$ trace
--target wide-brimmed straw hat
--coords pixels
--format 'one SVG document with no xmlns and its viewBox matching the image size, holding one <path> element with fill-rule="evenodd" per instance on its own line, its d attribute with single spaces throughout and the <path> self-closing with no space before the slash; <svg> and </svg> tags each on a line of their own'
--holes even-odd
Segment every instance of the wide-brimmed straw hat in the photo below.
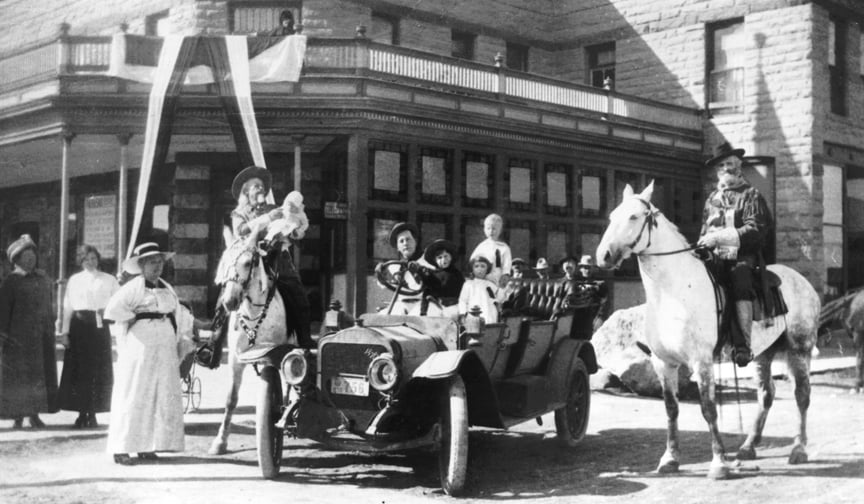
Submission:
<svg viewBox="0 0 864 504">
<path fill-rule="evenodd" d="M 388 241 L 392 247 L 396 248 L 396 242 L 399 235 L 400 234 L 405 231 L 410 231 L 416 241 L 419 241 L 419 230 L 416 225 L 409 223 L 403 222 L 399 222 L 394 225 L 389 234 Z"/>
<path fill-rule="evenodd" d="M 135 247 L 133 251 L 133 255 L 124 261 L 123 265 L 123 269 L 130 274 L 141 274 L 142 271 L 140 261 L 145 258 L 156 255 L 161 255 L 166 261 L 176 255 L 172 252 L 165 252 L 160 250 L 158 244 L 154 242 L 146 242 Z"/>
<path fill-rule="evenodd" d="M 532 269 L 537 270 L 544 270 L 549 269 L 549 265 L 547 259 L 543 257 L 542 257 L 537 260 L 535 267 Z"/>
<path fill-rule="evenodd" d="M 7 251 L 7 256 L 10 262 L 14 263 L 17 256 L 24 251 L 28 249 L 36 250 L 37 246 L 29 234 L 23 234 L 8 246 Z"/>
<path fill-rule="evenodd" d="M 745 149 L 734 149 L 729 142 L 723 142 L 723 143 L 715 147 L 713 157 L 705 162 L 705 167 L 711 168 L 720 161 L 730 156 L 735 156 L 742 160 L 745 152 Z"/>
<path fill-rule="evenodd" d="M 427 246 L 424 252 L 424 258 L 430 265 L 436 265 L 435 260 L 438 254 L 442 251 L 447 251 L 451 256 L 455 258 L 458 248 L 453 242 L 445 239 L 437 239 Z"/>
<path fill-rule="evenodd" d="M 264 186 L 264 192 L 268 193 L 272 185 L 272 176 L 269 170 L 265 168 L 256 166 L 249 166 L 236 175 L 232 183 L 231 191 L 234 198 L 238 199 L 244 184 L 249 180 L 253 178 L 261 179 Z"/>
</svg>

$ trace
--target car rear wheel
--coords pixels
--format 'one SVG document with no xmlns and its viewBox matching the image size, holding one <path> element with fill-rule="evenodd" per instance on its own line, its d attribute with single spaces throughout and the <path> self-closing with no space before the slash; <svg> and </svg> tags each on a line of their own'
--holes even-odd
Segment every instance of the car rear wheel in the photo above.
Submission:
<svg viewBox="0 0 864 504">
<path fill-rule="evenodd" d="M 466 481 L 468 456 L 468 421 L 467 396 L 464 383 L 461 377 L 457 375 L 451 378 L 441 402 L 441 444 L 438 455 L 439 478 L 442 488 L 447 495 L 457 496 L 463 493 Z"/>
<path fill-rule="evenodd" d="M 588 371 L 583 361 L 577 356 L 567 393 L 567 401 L 565 405 L 555 411 L 555 421 L 557 436 L 560 442 L 567 447 L 574 447 L 583 439 L 587 430 L 590 408 L 590 385 Z"/>
<path fill-rule="evenodd" d="M 258 462 L 264 479 L 273 479 L 278 475 L 282 457 L 284 431 L 275 425 L 280 418 L 282 397 L 280 376 L 278 370 L 272 366 L 265 366 L 261 372 L 258 398 L 256 405 L 256 435 Z"/>
</svg>

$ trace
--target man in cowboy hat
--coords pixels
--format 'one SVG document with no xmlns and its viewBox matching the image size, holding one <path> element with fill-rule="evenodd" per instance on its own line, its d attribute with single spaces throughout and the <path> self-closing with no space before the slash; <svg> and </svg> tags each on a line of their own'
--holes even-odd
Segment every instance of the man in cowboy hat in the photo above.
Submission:
<svg viewBox="0 0 864 504">
<path fill-rule="evenodd" d="M 705 163 L 706 167 L 716 169 L 717 186 L 707 199 L 703 213 L 703 223 L 698 245 L 714 252 L 720 262 L 719 281 L 729 289 L 730 299 L 734 302 L 737 324 L 732 324 L 733 358 L 738 366 L 746 366 L 753 358 L 750 343 L 751 328 L 753 320 L 753 301 L 756 295 L 753 279 L 754 270 L 759 263 L 764 264 L 764 251 L 768 234 L 774 224 L 766 201 L 756 188 L 752 187 L 745 179 L 742 170 L 744 149 L 734 149 L 727 141 L 716 147 L 713 157 Z"/>
<path fill-rule="evenodd" d="M 538 279 L 549 279 L 549 265 L 547 259 L 544 257 L 539 257 L 537 261 L 535 266 L 533 269 L 536 274 Z"/>
<path fill-rule="evenodd" d="M 567 291 L 567 303 L 574 305 L 581 305 L 580 309 L 589 310 L 584 318 L 592 320 L 590 331 L 596 331 L 605 319 L 608 303 L 608 290 L 605 281 L 595 278 L 596 268 L 593 257 L 585 254 L 577 261 L 574 256 L 570 256 L 561 261 L 561 267 L 565 274 L 564 280 Z M 582 328 L 587 332 L 589 328 Z"/>
<path fill-rule="evenodd" d="M 259 238 L 263 238 L 270 223 L 284 217 L 283 207 L 279 207 L 266 201 L 272 185 L 272 176 L 266 168 L 251 165 L 238 173 L 232 183 L 232 194 L 238 202 L 237 207 L 231 213 L 234 236 L 245 237 L 254 232 Z M 294 322 L 288 330 L 296 333 L 299 346 L 306 348 L 312 348 L 316 345 L 311 336 L 311 306 L 290 252 L 282 246 L 279 252 L 278 269 L 279 273 L 276 286 L 283 300 L 288 318 Z"/>
</svg>

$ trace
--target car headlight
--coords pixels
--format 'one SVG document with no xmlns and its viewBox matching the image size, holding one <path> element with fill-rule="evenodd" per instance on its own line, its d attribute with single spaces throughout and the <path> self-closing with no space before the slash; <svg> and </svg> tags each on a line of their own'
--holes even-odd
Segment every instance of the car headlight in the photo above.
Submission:
<svg viewBox="0 0 864 504">
<path fill-rule="evenodd" d="M 281 368 L 286 381 L 289 385 L 298 385 L 306 378 L 308 370 L 308 365 L 304 351 L 300 349 L 294 349 L 285 355 L 281 364 Z"/>
<path fill-rule="evenodd" d="M 400 373 L 391 353 L 384 353 L 373 359 L 369 366 L 367 374 L 370 386 L 379 391 L 384 392 L 391 390 L 396 384 Z"/>
</svg>

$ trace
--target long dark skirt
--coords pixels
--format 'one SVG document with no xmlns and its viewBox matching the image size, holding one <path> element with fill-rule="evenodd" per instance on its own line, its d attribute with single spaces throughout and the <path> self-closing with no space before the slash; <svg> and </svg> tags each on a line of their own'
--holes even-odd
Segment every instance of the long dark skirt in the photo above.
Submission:
<svg viewBox="0 0 864 504">
<path fill-rule="evenodd" d="M 83 412 L 105 412 L 110 411 L 113 377 L 111 339 L 106 323 L 102 328 L 97 328 L 94 312 L 80 311 L 74 314 L 70 323 L 69 346 L 65 352 L 59 392 L 60 409 Z"/>
</svg>

